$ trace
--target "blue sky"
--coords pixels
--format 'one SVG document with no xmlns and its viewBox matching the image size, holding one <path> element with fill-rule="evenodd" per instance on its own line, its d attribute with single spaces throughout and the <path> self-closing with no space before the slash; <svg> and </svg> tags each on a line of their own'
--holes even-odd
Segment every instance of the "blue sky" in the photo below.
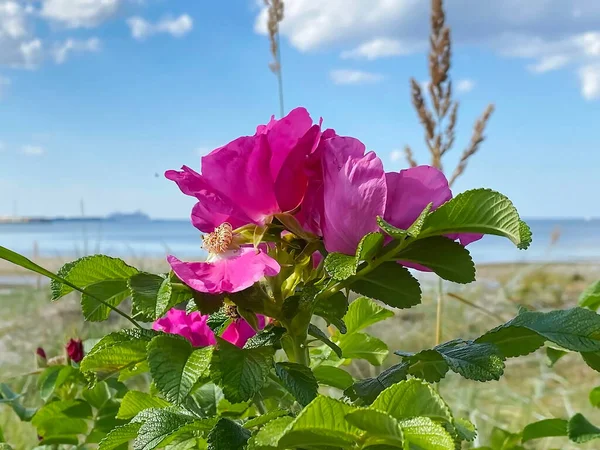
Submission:
<svg viewBox="0 0 600 450">
<path fill-rule="evenodd" d="M 162 176 L 164 171 L 185 164 L 198 168 L 200 155 L 264 124 L 278 109 L 276 79 L 268 68 L 270 57 L 268 40 L 262 31 L 262 4 L 254 0 L 209 1 L 179 0 L 0 0 L 0 215 L 11 215 L 15 207 L 20 215 L 77 215 L 83 198 L 88 215 L 141 209 L 154 217 L 187 218 L 192 201 Z M 485 142 L 454 191 L 486 186 L 508 194 L 525 217 L 599 216 L 600 158 L 598 127 L 600 112 L 600 3 L 595 0 L 542 0 L 490 2 L 475 0 L 448 0 L 447 9 L 455 40 L 452 74 L 461 104 L 456 147 L 444 164 L 451 171 L 470 136 L 473 123 L 489 102 L 496 104 Z M 287 0 L 282 32 L 283 73 L 286 109 L 305 105 L 316 120 L 323 116 L 325 126 L 358 138 L 380 155 L 389 171 L 406 167 L 398 151 L 410 143 L 420 163 L 428 162 L 422 131 L 410 102 L 408 79 L 426 80 L 427 1 L 415 0 L 329 0 Z"/>
</svg>

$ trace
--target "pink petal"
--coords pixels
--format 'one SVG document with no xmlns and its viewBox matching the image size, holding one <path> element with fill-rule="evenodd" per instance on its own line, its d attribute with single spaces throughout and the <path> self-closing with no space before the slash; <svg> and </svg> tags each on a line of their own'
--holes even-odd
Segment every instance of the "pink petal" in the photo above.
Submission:
<svg viewBox="0 0 600 450">
<path fill-rule="evenodd" d="M 446 178 L 442 172 L 435 168 L 428 166 L 419 166 L 394 173 L 387 173 L 386 178 L 388 193 L 384 219 L 398 228 L 406 229 L 412 224 L 427 205 L 432 201 L 434 210 L 453 197 Z"/>
<path fill-rule="evenodd" d="M 233 321 L 222 334 L 221 337 L 231 343 L 239 347 L 243 347 L 246 344 L 247 340 L 256 335 L 256 331 L 243 319 L 238 319 Z M 259 329 L 263 329 L 265 325 L 265 317 L 261 315 L 258 315 Z"/>
<path fill-rule="evenodd" d="M 166 178 L 176 182 L 183 193 L 197 198 L 200 201 L 194 207 L 192 211 L 192 222 L 195 227 L 204 232 L 212 232 L 216 227 L 224 222 L 230 222 L 234 228 L 242 226 L 252 221 L 243 211 L 228 198 L 213 188 L 204 177 L 186 166 L 183 166 L 181 171 L 167 171 L 165 174 Z"/>
<path fill-rule="evenodd" d="M 363 236 L 368 233 L 378 229 L 376 217 L 384 214 L 387 192 L 385 176 L 381 160 L 372 152 L 362 156 L 353 156 L 360 155 L 364 150 L 364 145 L 354 138 L 335 137 L 327 141 L 324 150 L 323 160 L 324 176 L 324 214 L 322 226 L 325 246 L 327 250 L 349 254 L 354 254 L 357 246 Z"/>
<path fill-rule="evenodd" d="M 232 203 L 236 205 L 255 223 L 263 223 L 267 216 L 279 212 L 274 190 L 274 183 L 270 171 L 271 150 L 264 134 L 250 137 L 241 137 L 220 148 L 215 150 L 202 158 L 202 170 L 203 176 L 211 186 L 227 197 Z"/>
<path fill-rule="evenodd" d="M 238 292 L 249 287 L 266 276 L 274 276 L 279 273 L 280 267 L 276 261 L 265 253 L 252 247 L 245 247 L 233 252 L 229 255 L 213 262 L 183 262 L 173 256 L 168 256 L 168 261 L 176 275 L 186 284 L 197 291 L 214 294 L 226 292 L 231 293 Z"/>
</svg>

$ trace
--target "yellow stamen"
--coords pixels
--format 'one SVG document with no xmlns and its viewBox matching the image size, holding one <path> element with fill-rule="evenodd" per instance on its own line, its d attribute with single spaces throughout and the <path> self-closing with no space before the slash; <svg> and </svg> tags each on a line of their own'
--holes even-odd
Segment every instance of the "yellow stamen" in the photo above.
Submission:
<svg viewBox="0 0 600 450">
<path fill-rule="evenodd" d="M 203 247 L 209 252 L 214 254 L 227 252 L 233 240 L 233 230 L 231 224 L 226 222 L 216 227 L 214 231 L 203 236 Z"/>
</svg>

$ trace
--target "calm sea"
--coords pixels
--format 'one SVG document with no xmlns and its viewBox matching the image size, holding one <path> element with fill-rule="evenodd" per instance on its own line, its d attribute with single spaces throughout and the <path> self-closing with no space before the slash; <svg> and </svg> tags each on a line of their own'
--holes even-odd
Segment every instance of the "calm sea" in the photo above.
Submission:
<svg viewBox="0 0 600 450">
<path fill-rule="evenodd" d="M 82 256 L 88 254 L 101 253 L 116 256 L 142 257 L 146 256 L 159 257 L 170 253 L 184 257 L 202 256 L 200 233 L 186 220 L 154 220 L 150 221 L 118 221 L 60 222 L 17 224 L 0 224 L 0 245 L 30 256 L 36 251 L 39 256 Z M 533 230 L 533 244 L 528 251 L 519 251 L 506 239 L 490 236 L 469 246 L 473 258 L 477 263 L 547 261 L 600 261 L 600 219 L 586 220 L 546 220 L 535 219 L 527 221 Z M 556 232 L 561 233 L 558 242 L 550 247 L 551 237 Z"/>
</svg>

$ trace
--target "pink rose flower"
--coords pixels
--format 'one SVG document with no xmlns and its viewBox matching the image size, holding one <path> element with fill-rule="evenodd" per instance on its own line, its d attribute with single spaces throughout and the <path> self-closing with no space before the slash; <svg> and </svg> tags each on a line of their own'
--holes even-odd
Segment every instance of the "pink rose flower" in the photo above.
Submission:
<svg viewBox="0 0 600 450">
<path fill-rule="evenodd" d="M 213 332 L 207 324 L 208 315 L 203 315 L 199 312 L 193 312 L 187 315 L 185 311 L 176 309 L 172 309 L 168 311 L 166 316 L 155 321 L 152 328 L 157 331 L 162 331 L 166 333 L 176 334 L 184 337 L 195 347 L 204 347 L 216 344 L 216 340 Z M 245 320 L 240 318 L 233 321 L 222 334 L 222 338 L 239 347 L 243 347 L 246 343 L 248 339 L 257 334 Z M 265 317 L 259 315 L 258 318 L 260 329 L 264 328 L 266 321 Z"/>
</svg>

